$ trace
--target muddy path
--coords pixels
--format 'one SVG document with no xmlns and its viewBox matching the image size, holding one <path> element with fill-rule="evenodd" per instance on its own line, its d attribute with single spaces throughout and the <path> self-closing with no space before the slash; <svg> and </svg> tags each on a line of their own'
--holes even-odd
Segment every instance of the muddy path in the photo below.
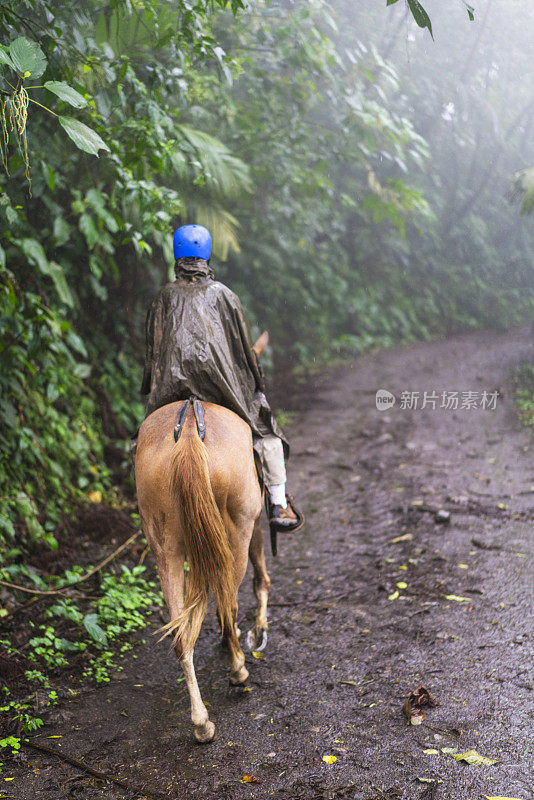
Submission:
<svg viewBox="0 0 534 800">
<path fill-rule="evenodd" d="M 60 705 L 38 739 L 138 785 L 149 786 L 170 798 L 313 800 L 321 798 L 474 800 L 485 795 L 529 799 L 533 781 L 529 766 L 529 714 L 532 710 L 532 570 L 528 547 L 534 520 L 534 470 L 531 433 L 518 428 L 506 378 L 515 364 L 532 356 L 533 347 L 524 329 L 503 334 L 481 333 L 366 355 L 337 373 L 311 382 L 312 400 L 296 395 L 306 407 L 291 427 L 290 487 L 309 517 L 306 529 L 298 538 L 282 540 L 278 559 L 268 561 L 272 582 L 269 642 L 262 661 L 247 654 L 251 692 L 230 691 L 215 619 L 209 614 L 195 657 L 201 689 L 219 733 L 213 744 L 199 747 L 192 738 L 185 687 L 174 656 L 150 636 L 128 657 L 121 678 Z M 52 758 L 28 752 L 26 768 L 2 788 L 6 797 L 59 800 L 127 797 L 123 792 Z M 401 710 L 408 693 L 423 683 L 439 701 L 419 726 L 408 726 Z M 440 409 L 442 392 L 477 392 L 478 403 L 484 391 L 499 391 L 495 409 Z M 436 408 L 401 409 L 401 391 L 437 392 Z M 459 763 L 441 749 L 474 750 L 499 762 L 491 767 Z M 249 573 L 240 595 L 241 629 L 249 628 L 254 607 Z M 374 395 L 379 388 L 391 391 L 398 400 L 388 411 L 377 411 Z M 449 511 L 450 524 L 435 522 L 438 510 Z M 246 774 L 260 782 L 241 783 Z M 338 759 L 325 764 L 324 755 Z"/>
</svg>

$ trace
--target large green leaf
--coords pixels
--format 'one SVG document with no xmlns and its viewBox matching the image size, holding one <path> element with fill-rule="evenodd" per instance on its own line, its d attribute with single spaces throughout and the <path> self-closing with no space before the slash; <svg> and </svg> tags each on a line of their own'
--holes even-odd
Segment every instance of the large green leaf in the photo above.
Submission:
<svg viewBox="0 0 534 800">
<path fill-rule="evenodd" d="M 6 64 L 14 70 L 14 66 L 6 47 L 0 45 L 0 64 Z"/>
<path fill-rule="evenodd" d="M 115 233 L 118 231 L 118 225 L 116 220 L 106 206 L 107 195 L 93 188 L 92 188 L 87 192 L 86 199 L 90 206 L 94 209 L 98 216 L 104 223 L 110 232 Z"/>
<path fill-rule="evenodd" d="M 433 36 L 431 21 L 426 11 L 418 0 L 407 0 L 411 12 L 418 26 L 422 28 L 428 28 L 431 36 Z"/>
<path fill-rule="evenodd" d="M 53 281 L 57 292 L 62 302 L 71 307 L 75 307 L 74 299 L 66 280 L 65 274 L 61 266 L 57 262 L 49 261 L 49 275 Z"/>
<path fill-rule="evenodd" d="M 98 623 L 98 615 L 95 613 L 89 613 L 84 616 L 83 623 L 90 636 L 97 642 L 104 645 L 108 644 L 107 636 L 105 632 Z"/>
<path fill-rule="evenodd" d="M 110 152 L 108 146 L 96 132 L 75 118 L 60 116 L 59 121 L 66 132 L 79 149 L 97 156 L 100 148 Z"/>
<path fill-rule="evenodd" d="M 29 40 L 24 37 L 19 37 L 10 44 L 8 48 L 8 53 L 15 71 L 22 75 L 28 72 L 32 78 L 38 78 L 43 74 L 47 66 L 47 60 L 43 52 L 40 47 L 36 42 Z"/>
<path fill-rule="evenodd" d="M 68 286 L 63 270 L 59 264 L 49 261 L 41 244 L 36 239 L 26 238 L 20 242 L 21 249 L 31 263 L 37 266 L 41 273 L 50 277 L 53 282 L 58 295 L 61 301 L 70 307 L 74 307 L 74 300 L 71 292 Z"/>
<path fill-rule="evenodd" d="M 87 100 L 78 92 L 66 83 L 62 81 L 47 81 L 44 85 L 44 87 L 64 101 L 77 108 L 81 108 L 87 106 Z"/>
<path fill-rule="evenodd" d="M 59 216 L 55 218 L 53 226 L 53 233 L 56 246 L 63 246 L 69 240 L 71 231 L 71 226 L 66 222 L 65 218 Z"/>
<path fill-rule="evenodd" d="M 79 221 L 79 227 L 82 233 L 85 235 L 89 249 L 93 249 L 99 240 L 99 233 L 92 218 L 86 214 L 81 214 Z"/>
</svg>

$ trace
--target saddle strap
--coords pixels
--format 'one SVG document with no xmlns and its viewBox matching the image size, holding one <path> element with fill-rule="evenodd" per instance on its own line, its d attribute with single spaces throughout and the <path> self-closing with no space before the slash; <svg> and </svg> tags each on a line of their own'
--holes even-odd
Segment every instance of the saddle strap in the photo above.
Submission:
<svg viewBox="0 0 534 800">
<path fill-rule="evenodd" d="M 205 411 L 201 401 L 197 397 L 192 397 L 191 399 L 197 427 L 198 434 L 201 441 L 205 441 L 204 440 L 206 434 L 205 415 Z"/>
<path fill-rule="evenodd" d="M 206 432 L 205 417 L 205 411 L 201 401 L 193 395 L 183 403 L 178 412 L 174 428 L 174 441 L 177 442 L 180 438 L 185 421 L 189 410 L 192 405 L 193 408 L 198 434 L 201 441 L 204 441 Z"/>
</svg>

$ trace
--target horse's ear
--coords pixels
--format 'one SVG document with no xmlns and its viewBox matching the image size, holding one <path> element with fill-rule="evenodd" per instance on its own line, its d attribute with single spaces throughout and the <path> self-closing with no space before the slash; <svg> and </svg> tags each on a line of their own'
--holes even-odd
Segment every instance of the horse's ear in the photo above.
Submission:
<svg viewBox="0 0 534 800">
<path fill-rule="evenodd" d="M 269 343 L 269 335 L 267 331 L 264 331 L 258 338 L 254 345 L 253 344 L 253 349 L 257 356 L 260 356 L 265 350 Z"/>
</svg>

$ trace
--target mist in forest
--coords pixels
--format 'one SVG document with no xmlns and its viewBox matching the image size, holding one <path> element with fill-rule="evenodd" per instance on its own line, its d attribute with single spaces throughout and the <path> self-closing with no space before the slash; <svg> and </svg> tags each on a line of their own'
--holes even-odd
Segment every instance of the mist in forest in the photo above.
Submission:
<svg viewBox="0 0 534 800">
<path fill-rule="evenodd" d="M 356 9 L 346 2 L 331 6 L 353 20 L 355 30 L 364 30 L 373 16 L 377 27 L 369 37 L 380 56 L 393 64 L 400 76 L 401 90 L 391 104 L 402 104 L 405 113 L 428 143 L 430 155 L 421 184 L 422 190 L 438 217 L 436 249 L 447 243 L 460 255 L 465 253 L 483 281 L 498 260 L 502 260 L 501 277 L 504 291 L 518 285 L 531 289 L 533 258 L 531 221 L 516 214 L 509 204 L 510 176 L 534 163 L 532 128 L 534 109 L 534 74 L 530 61 L 534 23 L 534 10 L 528 2 L 496 3 L 490 0 L 476 4 L 473 23 L 468 21 L 464 3 L 427 2 L 425 6 L 432 20 L 433 37 L 415 26 L 408 9 L 400 3 L 389 9 L 390 16 L 380 18 L 372 2 L 360 2 Z M 339 37 L 337 43 L 341 53 L 347 41 Z"/>
<path fill-rule="evenodd" d="M 404 1 L 386 7 L 375 0 L 279 0 L 251 2 L 148 0 L 141 6 L 89 0 L 80 5 L 30 0 L 23 14 L 15 0 L 7 0 L 0 12 L 3 81 L 0 102 L 5 121 L 0 178 L 0 309 L 4 347 L 0 382 L 3 419 L 0 518 L 8 520 L 1 535 L 8 544 L 16 531 L 46 542 L 64 510 L 111 486 L 113 463 L 126 463 L 125 444 L 144 416 L 141 391 L 146 309 L 158 290 L 175 276 L 171 234 L 181 223 L 198 222 L 213 232 L 213 273 L 239 295 L 255 334 L 268 328 L 272 343 L 265 360 L 268 375 L 296 373 L 335 359 L 347 362 L 367 350 L 489 327 L 504 329 L 532 318 L 534 229 L 527 176 L 534 164 L 532 38 L 534 11 L 529 0 L 479 0 L 471 22 L 466 2 L 425 0 L 428 17 L 421 29 Z"/>
</svg>

